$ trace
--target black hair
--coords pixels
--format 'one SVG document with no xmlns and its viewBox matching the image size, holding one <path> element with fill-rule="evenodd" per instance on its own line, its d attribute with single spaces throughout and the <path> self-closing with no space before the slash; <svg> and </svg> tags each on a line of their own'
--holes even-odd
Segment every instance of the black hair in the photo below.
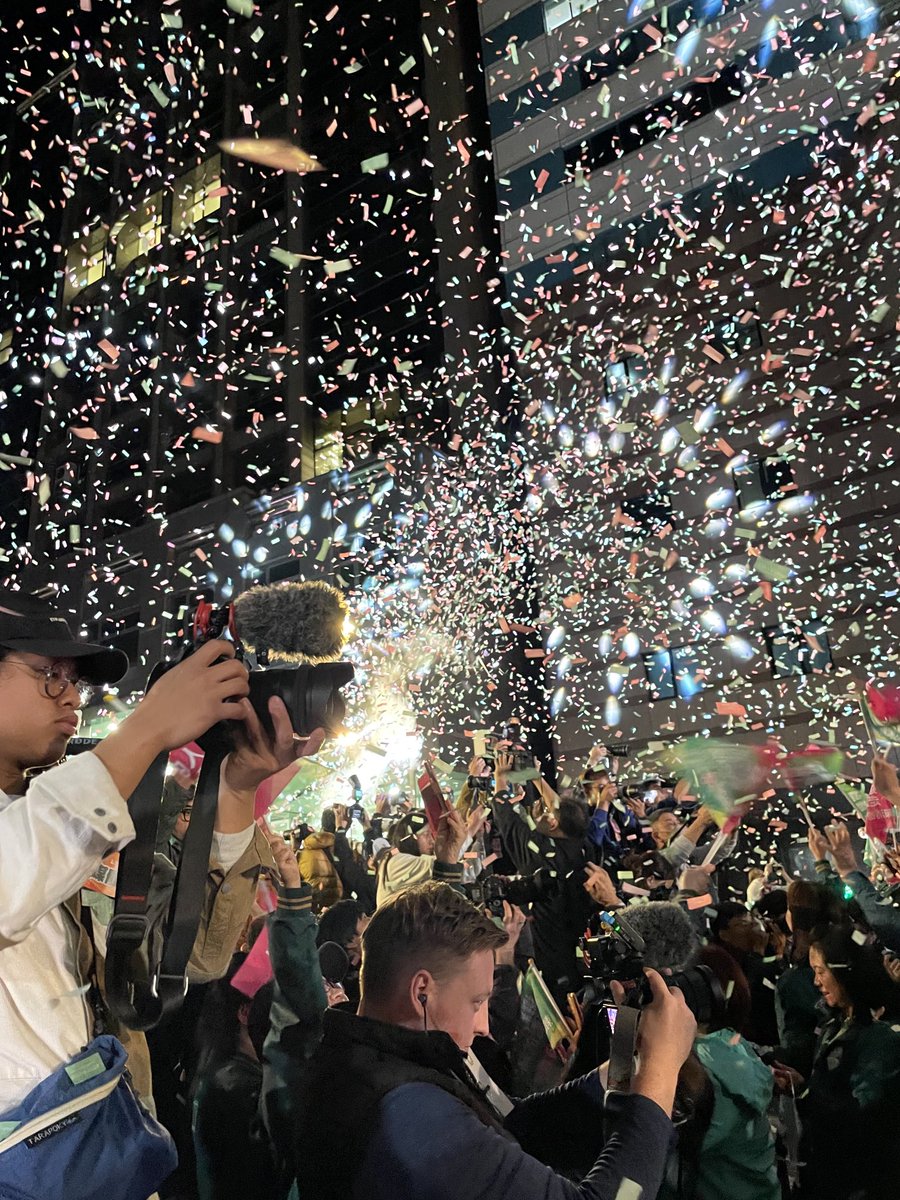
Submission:
<svg viewBox="0 0 900 1200">
<path fill-rule="evenodd" d="M 855 939 L 859 936 L 849 922 L 816 929 L 811 933 L 811 946 L 817 949 L 852 1005 L 854 1020 L 867 1024 L 872 1022 L 872 1011 L 885 1007 L 892 1013 L 896 1012 L 900 990 L 886 972 L 882 956 L 874 946 L 860 943 Z"/>
<path fill-rule="evenodd" d="M 582 839 L 586 836 L 591 817 L 590 811 L 586 803 L 571 794 L 561 796 L 557 814 L 559 828 L 566 837 Z"/>
<path fill-rule="evenodd" d="M 732 920 L 739 916 L 747 916 L 748 912 L 746 905 L 738 901 L 723 900 L 716 905 L 716 913 L 711 922 L 710 929 L 714 941 L 720 940 L 719 936 L 723 930 L 727 929 Z"/>
<path fill-rule="evenodd" d="M 336 816 L 333 808 L 328 808 L 322 811 L 321 820 L 321 832 L 336 833 Z"/>
<path fill-rule="evenodd" d="M 413 855 L 419 855 L 420 851 L 416 839 L 417 835 L 427 823 L 427 819 L 424 813 L 420 811 L 414 811 L 402 817 L 391 826 L 388 835 L 388 839 L 392 847 Z"/>
<path fill-rule="evenodd" d="M 777 888 L 761 896 L 752 909 L 764 917 L 782 924 L 786 915 L 788 906 L 787 892 L 785 888 Z"/>
<path fill-rule="evenodd" d="M 366 914 L 363 906 L 353 899 L 342 899 L 334 904 L 321 916 L 316 937 L 316 945 L 320 946 L 327 942 L 333 942 L 345 948 L 356 935 L 358 920 Z"/>
</svg>

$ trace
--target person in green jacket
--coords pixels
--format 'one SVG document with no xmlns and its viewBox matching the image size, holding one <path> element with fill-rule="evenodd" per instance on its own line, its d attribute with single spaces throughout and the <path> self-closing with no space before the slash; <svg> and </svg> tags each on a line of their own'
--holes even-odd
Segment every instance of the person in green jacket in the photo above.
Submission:
<svg viewBox="0 0 900 1200">
<path fill-rule="evenodd" d="M 773 1074 L 739 1033 L 749 1018 L 751 1000 L 750 985 L 736 961 L 719 947 L 711 945 L 700 951 L 699 962 L 710 968 L 717 977 L 727 1000 L 724 1014 L 715 1026 L 699 1026 L 692 1056 L 682 1069 L 679 1090 L 685 1107 L 692 1115 L 679 1130 L 678 1151 L 671 1155 L 659 1200 L 781 1200 L 781 1188 L 777 1173 L 774 1139 L 768 1115 L 773 1092 Z"/>
<path fill-rule="evenodd" d="M 703 1140 L 697 1176 L 696 1197 L 709 1200 L 780 1200 L 781 1189 L 776 1170 L 774 1140 L 768 1117 L 773 1090 L 772 1072 L 735 1031 L 727 1028 L 700 1035 L 695 1042 L 695 1053 L 712 1083 L 714 1098 L 712 1117 Z"/>
<path fill-rule="evenodd" d="M 795 1072 L 778 1071 L 797 1092 L 803 1131 L 800 1156 L 806 1167 L 801 1176 L 802 1200 L 897 1200 L 896 1154 L 900 1136 L 900 1027 L 879 1018 L 897 1014 L 898 992 L 875 948 L 862 943 L 849 923 L 814 934 L 809 957 L 822 998 L 824 1014 L 809 1078 L 804 1082 Z"/>
</svg>

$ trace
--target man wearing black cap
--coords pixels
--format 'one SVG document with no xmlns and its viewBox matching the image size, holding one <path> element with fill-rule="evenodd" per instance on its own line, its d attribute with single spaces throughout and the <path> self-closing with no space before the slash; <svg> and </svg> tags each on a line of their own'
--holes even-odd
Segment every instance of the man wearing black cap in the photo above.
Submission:
<svg viewBox="0 0 900 1200">
<path fill-rule="evenodd" d="M 55 766 L 79 726 L 79 713 L 95 685 L 118 681 L 128 669 L 128 658 L 118 650 L 78 641 L 64 618 L 39 599 L 10 591 L 0 597 L 0 1117 L 91 1040 L 91 1022 L 85 991 L 82 931 L 65 905 L 106 857 L 136 836 L 126 801 L 158 754 L 193 741 L 222 719 L 244 722 L 240 745 L 225 761 L 219 807 L 232 815 L 230 829 L 249 811 L 258 783 L 296 757 L 298 750 L 286 709 L 277 700 L 269 703 L 277 737 L 269 743 L 249 702 L 248 675 L 229 642 L 211 641 L 163 676 L 120 727 L 93 750 Z M 314 753 L 323 738 L 319 730 L 307 741 L 302 753 Z M 31 783 L 26 796 L 26 772 L 50 766 Z"/>
</svg>

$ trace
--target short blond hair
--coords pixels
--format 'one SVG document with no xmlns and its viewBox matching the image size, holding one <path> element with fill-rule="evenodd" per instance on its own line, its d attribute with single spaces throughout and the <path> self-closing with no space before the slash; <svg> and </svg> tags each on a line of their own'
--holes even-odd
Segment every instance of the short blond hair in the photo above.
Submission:
<svg viewBox="0 0 900 1200">
<path fill-rule="evenodd" d="M 412 887 L 392 896 L 377 909 L 362 936 L 361 990 L 364 996 L 377 1002 L 389 1000 L 402 980 L 423 969 L 438 979 L 444 978 L 474 954 L 484 950 L 494 951 L 506 944 L 509 935 L 457 890 L 445 883 L 427 882 Z"/>
</svg>

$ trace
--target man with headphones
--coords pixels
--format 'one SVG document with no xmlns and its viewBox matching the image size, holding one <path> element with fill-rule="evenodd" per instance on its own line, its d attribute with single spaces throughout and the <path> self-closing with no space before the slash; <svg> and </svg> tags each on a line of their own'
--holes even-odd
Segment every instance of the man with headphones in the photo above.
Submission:
<svg viewBox="0 0 900 1200">
<path fill-rule="evenodd" d="M 296 1102 L 295 1153 L 302 1166 L 303 1190 L 323 1200 L 564 1200 L 613 1200 L 655 1196 L 661 1183 L 672 1132 L 671 1114 L 678 1071 L 694 1044 L 695 1021 L 677 988 L 670 991 L 657 972 L 647 971 L 654 998 L 641 1014 L 640 1060 L 628 1092 L 604 1095 L 597 1072 L 514 1105 L 478 1085 L 467 1056 L 476 1035 L 486 1035 L 496 953 L 509 935 L 451 886 L 431 881 L 395 894 L 379 907 L 362 937 L 361 1003 L 357 1015 L 331 1008 L 324 1016 L 324 1033 Z M 561 1168 L 577 1160 L 586 1164 L 580 1183 L 558 1173 L 546 1162 L 557 1151 Z M 541 1134 L 542 1162 L 522 1148 L 537 1131 Z"/>
</svg>

